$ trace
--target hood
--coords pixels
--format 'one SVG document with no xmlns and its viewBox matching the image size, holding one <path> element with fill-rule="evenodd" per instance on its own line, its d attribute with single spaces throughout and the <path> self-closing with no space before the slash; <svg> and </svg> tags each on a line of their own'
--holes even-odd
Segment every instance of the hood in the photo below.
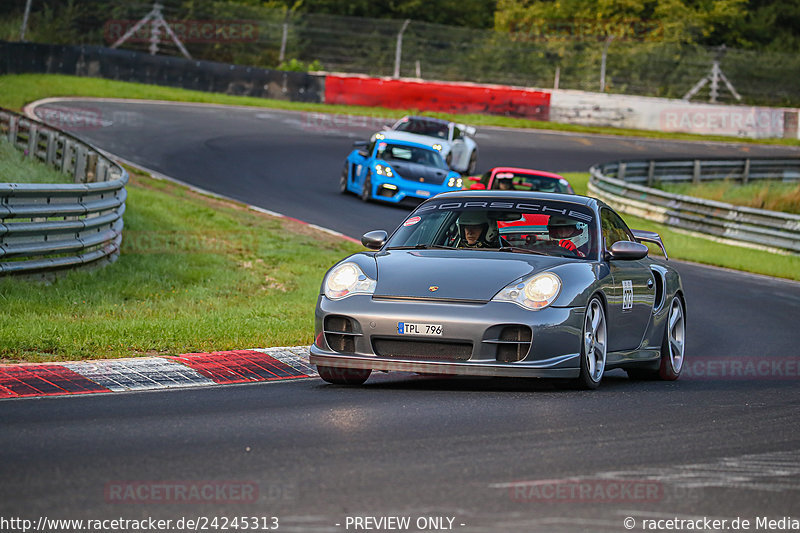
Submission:
<svg viewBox="0 0 800 533">
<path fill-rule="evenodd" d="M 432 167 L 417 163 L 405 162 L 394 160 L 386 162 L 394 171 L 398 176 L 406 180 L 422 183 L 434 184 L 439 185 L 443 183 L 449 172 L 449 170 Z"/>
<path fill-rule="evenodd" d="M 375 297 L 381 296 L 488 301 L 507 285 L 524 276 L 552 268 L 565 262 L 563 258 L 497 252 L 462 250 L 395 250 L 375 255 L 378 273 Z M 439 287 L 436 291 L 428 290 L 433 286 Z"/>
</svg>

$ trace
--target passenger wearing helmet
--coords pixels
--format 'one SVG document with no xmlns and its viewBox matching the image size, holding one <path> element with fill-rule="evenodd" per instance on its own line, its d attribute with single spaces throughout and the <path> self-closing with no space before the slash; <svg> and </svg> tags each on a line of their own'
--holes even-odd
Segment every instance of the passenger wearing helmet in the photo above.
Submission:
<svg viewBox="0 0 800 533">
<path fill-rule="evenodd" d="M 509 177 L 497 177 L 495 180 L 496 189 L 503 190 L 513 190 L 513 178 Z"/>
<path fill-rule="evenodd" d="M 582 234 L 582 229 L 577 221 L 561 216 L 551 215 L 548 221 L 547 229 L 551 242 L 556 243 L 560 247 L 575 253 L 578 257 L 585 257 L 584 253 L 580 251 L 572 239 Z"/>
<path fill-rule="evenodd" d="M 496 221 L 490 221 L 485 212 L 475 211 L 468 211 L 460 214 L 457 223 L 459 235 L 458 247 L 467 248 L 497 248 L 500 246 L 499 239 L 499 232 Z"/>
</svg>

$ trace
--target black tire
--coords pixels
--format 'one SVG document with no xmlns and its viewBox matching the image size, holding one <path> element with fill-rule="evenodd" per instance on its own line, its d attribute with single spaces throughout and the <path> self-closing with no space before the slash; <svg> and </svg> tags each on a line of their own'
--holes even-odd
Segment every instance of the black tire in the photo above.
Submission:
<svg viewBox="0 0 800 533">
<path fill-rule="evenodd" d="M 372 187 L 371 182 L 371 174 L 368 172 L 366 176 L 362 185 L 362 190 L 360 196 L 363 202 L 367 202 L 371 201 L 372 191 L 371 192 Z"/>
<path fill-rule="evenodd" d="M 632 369 L 626 370 L 630 379 L 674 381 L 678 379 L 685 365 L 685 312 L 684 305 L 680 297 L 676 295 L 671 300 L 661 347 L 659 365 L 657 369 Z"/>
<path fill-rule="evenodd" d="M 339 191 L 341 194 L 345 194 L 348 192 L 347 185 L 349 174 L 349 166 L 346 162 L 340 175 L 339 186 Z"/>
<path fill-rule="evenodd" d="M 599 297 L 595 296 L 590 301 L 586 309 L 581 339 L 580 373 L 574 384 L 580 389 L 596 389 L 600 384 L 604 373 L 607 353 L 607 325 L 604 306 Z"/>
<path fill-rule="evenodd" d="M 473 150 L 470 156 L 468 167 L 466 173 L 466 174 L 470 175 L 474 174 L 477 166 L 477 150 Z"/>
<path fill-rule="evenodd" d="M 357 369 L 333 367 L 321 366 L 317 366 L 317 371 L 320 377 L 325 381 L 332 384 L 343 385 L 361 385 L 368 379 L 371 373 L 371 369 Z"/>
</svg>

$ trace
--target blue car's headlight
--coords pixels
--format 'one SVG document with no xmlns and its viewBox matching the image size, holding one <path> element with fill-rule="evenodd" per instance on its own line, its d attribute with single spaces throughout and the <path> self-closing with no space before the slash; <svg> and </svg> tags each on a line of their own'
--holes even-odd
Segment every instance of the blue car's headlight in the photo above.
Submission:
<svg viewBox="0 0 800 533">
<path fill-rule="evenodd" d="M 533 276 L 527 279 L 510 285 L 501 290 L 493 299 L 493 301 L 503 301 L 515 303 L 526 309 L 535 310 L 542 309 L 550 305 L 557 297 L 560 292 L 562 284 L 560 279 L 556 274 L 549 272 L 545 272 Z"/>
<path fill-rule="evenodd" d="M 376 281 L 366 276 L 358 265 L 352 262 L 347 262 L 336 266 L 328 273 L 323 284 L 325 296 L 332 300 L 338 300 L 356 294 L 370 294 L 374 293 L 376 285 Z"/>
<path fill-rule="evenodd" d="M 462 188 L 463 184 L 463 179 L 460 177 L 450 177 L 447 184 L 449 188 L 450 187 Z"/>
<path fill-rule="evenodd" d="M 391 167 L 387 165 L 375 164 L 375 171 L 377 175 L 389 177 L 394 177 L 394 173 Z"/>
</svg>

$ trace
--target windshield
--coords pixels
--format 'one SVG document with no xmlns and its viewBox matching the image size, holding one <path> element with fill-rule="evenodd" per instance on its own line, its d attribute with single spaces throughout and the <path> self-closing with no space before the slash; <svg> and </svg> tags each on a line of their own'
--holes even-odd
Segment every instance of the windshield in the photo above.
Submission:
<svg viewBox="0 0 800 533">
<path fill-rule="evenodd" d="M 490 189 L 503 190 L 513 190 L 526 191 L 547 192 L 573 194 L 573 191 L 566 180 L 556 178 L 519 173 L 511 172 L 498 172 L 495 176 Z"/>
<path fill-rule="evenodd" d="M 439 152 L 421 147 L 394 144 L 385 142 L 381 142 L 377 147 L 376 158 L 384 160 L 388 162 L 393 161 L 401 161 L 439 168 L 445 170 L 449 168 L 442 158 Z"/>
<path fill-rule="evenodd" d="M 396 131 L 404 131 L 410 133 L 436 137 L 443 139 L 448 139 L 448 125 L 440 122 L 416 119 L 404 119 L 395 126 Z"/>
<path fill-rule="evenodd" d="M 469 200 L 447 200 L 426 203 L 412 213 L 390 239 L 387 245 L 387 249 L 408 248 L 438 248 L 499 250 L 514 253 L 530 253 L 583 259 L 597 257 L 596 223 L 592 211 L 586 206 L 564 202 L 539 201 L 496 201 L 470 198 Z"/>
</svg>

